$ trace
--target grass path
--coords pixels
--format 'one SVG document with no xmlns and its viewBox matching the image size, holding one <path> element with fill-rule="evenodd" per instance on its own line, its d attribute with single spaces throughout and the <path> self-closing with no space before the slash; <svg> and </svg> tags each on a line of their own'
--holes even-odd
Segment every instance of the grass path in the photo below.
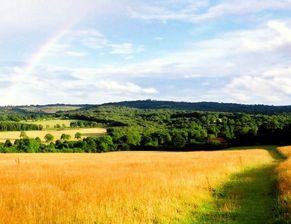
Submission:
<svg viewBox="0 0 291 224">
<path fill-rule="evenodd" d="M 275 147 L 268 147 L 266 148 L 275 161 L 273 163 L 248 169 L 243 172 L 232 176 L 229 181 L 218 189 L 212 189 L 213 195 L 213 200 L 200 208 L 194 217 L 194 220 L 190 223 L 209 224 L 258 224 L 266 224 L 285 223 L 279 217 L 277 193 L 277 176 L 275 169 L 279 162 L 283 160 L 284 156 L 277 151 Z"/>
</svg>

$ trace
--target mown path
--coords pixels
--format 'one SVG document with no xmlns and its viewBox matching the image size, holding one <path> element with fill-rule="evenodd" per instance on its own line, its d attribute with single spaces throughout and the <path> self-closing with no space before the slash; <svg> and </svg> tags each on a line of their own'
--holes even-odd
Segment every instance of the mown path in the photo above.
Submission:
<svg viewBox="0 0 291 224">
<path fill-rule="evenodd" d="M 277 151 L 275 147 L 266 147 L 270 154 L 274 159 L 274 163 L 250 169 L 235 175 L 224 185 L 219 188 L 213 190 L 213 194 L 214 200 L 206 204 L 200 208 L 192 223 L 207 224 L 265 224 L 285 223 L 280 218 L 277 201 L 277 176 L 275 169 L 278 163 L 284 159 L 284 156 Z"/>
</svg>

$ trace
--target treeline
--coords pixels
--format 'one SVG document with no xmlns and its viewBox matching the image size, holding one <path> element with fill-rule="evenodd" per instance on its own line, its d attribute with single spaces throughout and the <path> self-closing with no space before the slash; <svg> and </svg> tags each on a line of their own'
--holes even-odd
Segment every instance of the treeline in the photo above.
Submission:
<svg viewBox="0 0 291 224">
<path fill-rule="evenodd" d="M 285 145 L 291 144 L 291 113 L 286 113 L 269 115 L 263 114 L 230 113 L 220 112 L 207 112 L 187 111 L 167 109 L 138 109 L 123 107 L 96 107 L 94 108 L 86 109 L 75 111 L 59 113 L 58 116 L 74 119 L 83 119 L 80 121 L 72 122 L 70 127 L 85 127 L 100 126 L 107 127 L 108 131 L 108 135 L 94 138 L 91 137 L 82 139 L 75 137 L 74 142 L 67 139 L 58 140 L 54 142 L 47 142 L 47 144 L 42 144 L 39 139 L 33 140 L 19 140 L 20 142 L 2 144 L 3 151 L 20 151 L 24 149 L 28 149 L 31 145 L 38 145 L 28 141 L 39 141 L 39 147 L 32 147 L 33 151 L 42 152 L 104 152 L 118 150 L 178 150 L 182 151 L 186 150 L 215 149 L 223 148 L 231 146 L 256 145 L 264 144 Z M 26 147 L 23 144 L 32 144 Z"/>
<path fill-rule="evenodd" d="M 263 144 L 273 144 L 282 145 L 291 143 L 291 113 L 285 113 L 269 115 L 263 114 L 232 113 L 220 112 L 208 112 L 186 111 L 167 109 L 139 109 L 123 107 L 97 107 L 86 110 L 67 113 L 66 116 L 73 118 L 77 116 L 85 120 L 99 120 L 104 126 L 108 125 L 108 121 L 112 121 L 109 130 L 114 142 L 119 149 L 144 149 L 148 148 L 159 149 L 169 148 L 188 149 L 217 146 L 233 146 Z M 131 141 L 132 136 L 136 136 L 137 141 L 133 145 Z M 111 125 L 115 123 L 120 125 Z"/>
<path fill-rule="evenodd" d="M 18 131 L 35 130 L 42 130 L 43 128 L 43 126 L 41 125 L 25 123 L 16 122 L 12 121 L 0 121 L 0 131 Z"/>
<path fill-rule="evenodd" d="M 82 140 L 71 141 L 67 140 L 57 140 L 48 144 L 43 144 L 40 138 L 24 138 L 15 140 L 13 144 L 9 139 L 4 143 L 0 143 L 0 153 L 27 153 L 50 152 L 85 152 L 90 153 L 88 152 L 96 153 L 113 151 L 117 150 L 116 146 L 113 142 L 111 136 L 107 135 L 106 136 L 96 137 L 89 137 Z"/>
<path fill-rule="evenodd" d="M 255 113 L 271 114 L 278 113 L 291 113 L 291 106 L 280 106 L 258 105 L 251 105 L 231 103 L 204 102 L 184 102 L 168 101 L 146 100 L 139 100 L 137 101 L 127 101 L 112 103 L 108 103 L 101 105 L 104 106 L 125 107 L 143 109 L 167 109 L 165 108 L 171 109 L 199 111 L 226 112 Z"/>
<path fill-rule="evenodd" d="M 279 142 L 285 145 L 291 144 L 291 124 L 282 128 L 270 129 L 264 124 L 257 131 L 254 129 L 245 129 L 236 135 L 234 135 L 235 139 L 227 139 L 227 136 L 220 133 L 216 136 L 208 133 L 207 129 L 199 129 L 199 126 L 187 129 L 175 129 L 171 130 L 163 129 L 148 129 L 140 127 L 120 127 L 110 128 L 108 131 L 108 135 L 97 137 L 88 137 L 80 140 L 76 133 L 74 141 L 68 141 L 71 139 L 64 136 L 59 140 L 52 142 L 53 138 L 47 140 L 47 144 L 43 144 L 39 138 L 34 139 L 30 139 L 26 137 L 17 140 L 13 143 L 9 140 L 0 144 L 0 152 L 4 153 L 15 152 L 79 152 L 94 153 L 129 150 L 154 150 L 177 151 L 200 150 L 211 150 L 224 148 L 229 146 L 233 146 L 257 144 L 277 144 Z M 217 137 L 221 135 L 222 137 Z"/>
<path fill-rule="evenodd" d="M 103 124 L 102 123 L 98 123 L 93 121 L 85 121 L 87 120 L 83 121 L 79 120 L 78 121 L 74 121 L 70 122 L 70 127 L 73 128 L 86 128 L 99 127 L 101 126 L 102 128 Z"/>
<path fill-rule="evenodd" d="M 54 117 L 51 115 L 35 113 L 30 113 L 23 111 L 20 110 L 16 112 L 11 109 L 12 110 L 5 110 L 2 108 L 0 108 L 0 121 L 15 121 L 15 122 L 33 120 L 39 120 L 45 118 Z"/>
</svg>

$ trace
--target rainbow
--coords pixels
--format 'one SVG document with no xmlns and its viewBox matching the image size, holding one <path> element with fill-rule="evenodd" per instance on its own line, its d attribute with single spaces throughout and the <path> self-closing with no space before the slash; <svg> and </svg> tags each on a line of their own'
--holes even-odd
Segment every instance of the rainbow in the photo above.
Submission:
<svg viewBox="0 0 291 224">
<path fill-rule="evenodd" d="M 39 65 L 42 59 L 46 57 L 50 51 L 64 36 L 68 31 L 69 30 L 68 25 L 67 27 L 62 29 L 57 32 L 54 33 L 44 44 L 40 46 L 36 52 L 31 55 L 27 63 L 23 66 L 14 68 L 14 71 L 10 78 L 11 83 L 5 91 L 4 95 L 3 96 L 4 102 L 2 102 L 3 105 L 5 101 L 7 101 L 7 105 L 12 103 L 13 104 L 25 103 L 25 99 L 21 98 L 21 93 L 18 92 L 19 87 L 25 82 L 30 79 L 33 72 L 37 65 Z"/>
<path fill-rule="evenodd" d="M 62 30 L 58 32 L 55 34 L 50 38 L 40 47 L 38 51 L 33 54 L 27 64 L 21 69 L 21 73 L 24 75 L 27 75 L 32 73 L 35 67 L 39 64 L 42 59 L 46 57 L 49 52 L 60 40 L 66 33 L 67 31 L 67 29 L 62 29 Z"/>
</svg>

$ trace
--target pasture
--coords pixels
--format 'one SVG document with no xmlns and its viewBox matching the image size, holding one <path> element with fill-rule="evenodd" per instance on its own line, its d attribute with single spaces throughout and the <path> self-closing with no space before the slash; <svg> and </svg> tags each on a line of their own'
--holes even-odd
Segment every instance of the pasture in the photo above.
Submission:
<svg viewBox="0 0 291 224">
<path fill-rule="evenodd" d="M 273 159 L 268 151 L 261 149 L 246 150 L 217 151 L 209 152 L 116 152 L 100 154 L 0 154 L 0 223 L 20 224 L 53 223 L 118 223 L 122 224 L 147 223 L 203 223 L 201 217 L 209 213 L 205 204 L 212 201 L 214 190 L 228 181 L 231 176 L 247 169 L 273 164 Z M 237 209 L 230 203 L 226 203 L 223 208 L 229 211 Z M 251 179 L 247 178 L 245 183 L 249 183 Z"/>
<path fill-rule="evenodd" d="M 79 131 L 82 135 L 82 138 L 89 137 L 97 136 L 102 135 L 107 133 L 106 129 L 102 128 L 81 128 L 79 129 L 74 129 L 54 130 L 45 130 L 37 131 L 39 130 L 33 131 L 25 131 L 26 135 L 30 138 L 34 138 L 38 137 L 43 141 L 46 134 L 51 134 L 53 135 L 55 140 L 60 139 L 60 138 L 62 134 L 66 134 L 70 135 L 73 140 L 75 134 Z M 0 142 L 4 142 L 8 139 L 12 141 L 13 141 L 20 138 L 21 131 L 7 131 L 5 132 L 0 132 Z"/>
</svg>

